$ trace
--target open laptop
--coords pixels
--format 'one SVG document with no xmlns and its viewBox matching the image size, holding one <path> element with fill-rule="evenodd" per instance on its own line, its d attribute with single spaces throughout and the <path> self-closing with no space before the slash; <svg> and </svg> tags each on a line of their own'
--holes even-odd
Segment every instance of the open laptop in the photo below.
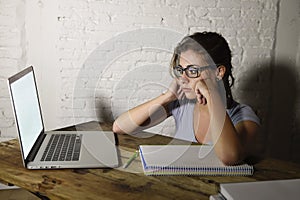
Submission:
<svg viewBox="0 0 300 200">
<path fill-rule="evenodd" d="M 22 157 L 24 166 L 29 169 L 39 169 L 72 168 L 98 168 L 107 167 L 112 168 L 118 166 L 118 158 L 114 133 L 110 131 L 53 131 L 45 132 L 44 127 L 35 76 L 33 67 L 29 67 L 14 75 L 8 79 L 8 84 L 19 138 Z"/>
</svg>

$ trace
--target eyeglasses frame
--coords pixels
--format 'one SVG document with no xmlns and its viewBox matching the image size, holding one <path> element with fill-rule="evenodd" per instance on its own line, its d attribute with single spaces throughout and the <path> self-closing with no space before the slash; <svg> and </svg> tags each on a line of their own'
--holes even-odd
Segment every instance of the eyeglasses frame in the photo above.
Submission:
<svg viewBox="0 0 300 200">
<path fill-rule="evenodd" d="M 219 65 L 212 65 L 202 66 L 202 67 L 197 65 L 191 64 L 193 65 L 187 65 L 186 69 L 185 67 L 184 69 L 181 65 L 177 65 L 173 67 L 173 72 L 174 76 L 177 78 L 183 77 L 182 76 L 184 71 L 184 73 L 185 73 L 187 77 L 192 78 L 198 78 L 201 74 L 204 71 L 208 69 L 212 68 L 216 66 L 217 67 L 221 66 Z M 195 77 L 191 77 L 187 74 L 189 73 L 186 73 L 186 70 L 190 69 L 192 66 L 196 71 L 197 69 L 197 76 Z M 182 72 L 181 76 L 177 76 L 175 72 L 174 71 L 176 68 L 180 67 L 182 70 Z"/>
</svg>

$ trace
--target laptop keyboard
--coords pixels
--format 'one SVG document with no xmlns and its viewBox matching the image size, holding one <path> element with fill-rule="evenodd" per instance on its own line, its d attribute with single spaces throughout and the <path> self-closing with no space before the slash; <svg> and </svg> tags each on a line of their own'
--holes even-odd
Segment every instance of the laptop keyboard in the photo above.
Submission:
<svg viewBox="0 0 300 200">
<path fill-rule="evenodd" d="M 48 143 L 41 159 L 41 161 L 77 161 L 79 160 L 81 144 L 81 135 L 73 134 L 53 134 L 50 139 Z"/>
</svg>

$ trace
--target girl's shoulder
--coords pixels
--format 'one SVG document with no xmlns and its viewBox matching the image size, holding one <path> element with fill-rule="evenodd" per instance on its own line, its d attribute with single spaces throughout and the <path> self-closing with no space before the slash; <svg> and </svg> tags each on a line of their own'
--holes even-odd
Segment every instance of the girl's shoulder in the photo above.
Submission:
<svg viewBox="0 0 300 200">
<path fill-rule="evenodd" d="M 260 120 L 259 118 L 254 111 L 249 105 L 236 102 L 237 101 L 234 101 L 231 108 L 227 109 L 227 112 L 233 123 L 234 124 L 236 124 L 241 121 L 245 121 L 247 120 L 252 121 L 260 125 Z"/>
</svg>

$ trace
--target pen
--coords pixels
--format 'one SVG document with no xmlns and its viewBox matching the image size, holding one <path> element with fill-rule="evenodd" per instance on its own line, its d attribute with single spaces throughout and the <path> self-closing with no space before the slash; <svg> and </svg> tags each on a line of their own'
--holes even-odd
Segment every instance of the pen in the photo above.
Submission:
<svg viewBox="0 0 300 200">
<path fill-rule="evenodd" d="M 138 150 L 136 151 L 135 152 L 123 166 L 123 168 L 127 168 L 136 157 L 137 159 L 139 151 Z"/>
</svg>

